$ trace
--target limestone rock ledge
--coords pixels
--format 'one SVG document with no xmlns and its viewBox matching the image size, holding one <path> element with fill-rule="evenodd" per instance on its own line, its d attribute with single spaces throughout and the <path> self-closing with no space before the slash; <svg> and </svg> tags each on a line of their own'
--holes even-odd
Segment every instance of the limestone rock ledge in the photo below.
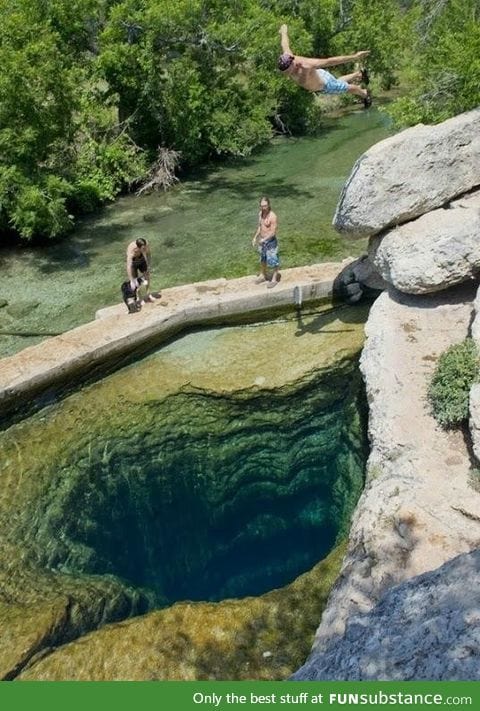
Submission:
<svg viewBox="0 0 480 711">
<path fill-rule="evenodd" d="M 472 444 L 474 454 L 478 462 L 480 462 L 480 383 L 475 383 L 470 390 L 469 405 L 469 425 Z M 471 328 L 471 335 L 480 353 L 480 287 L 476 295 L 474 303 L 474 317 Z"/>
<path fill-rule="evenodd" d="M 439 291 L 474 277 L 480 269 L 480 253 L 478 249 L 478 236 L 480 232 L 480 192 L 476 191 L 468 196 L 450 203 L 447 207 L 434 210 L 415 220 L 372 238 L 369 250 L 369 256 L 385 280 L 404 293 L 419 294 Z"/>
<path fill-rule="evenodd" d="M 472 443 L 473 451 L 478 462 L 480 462 L 480 383 L 475 383 L 470 390 L 469 405 L 469 424 Z"/>
<path fill-rule="evenodd" d="M 375 234 L 391 226 L 406 222 L 443 205 L 480 184 L 480 108 L 444 121 L 436 126 L 417 125 L 377 143 L 358 159 L 342 192 L 333 221 L 334 226 L 338 231 L 354 236 L 367 236 Z"/>
<path fill-rule="evenodd" d="M 480 680 L 480 610 L 478 602 L 478 591 L 480 584 L 480 548 L 473 553 L 461 555 L 432 572 L 417 577 L 390 590 L 369 614 L 356 616 L 349 620 L 344 637 L 337 643 L 331 643 L 323 653 L 306 665 L 295 677 L 302 680 Z"/>
<path fill-rule="evenodd" d="M 365 380 L 370 411 L 369 434 L 371 449 L 367 471 L 367 482 L 353 519 L 348 550 L 339 579 L 333 590 L 320 624 L 308 666 L 324 651 L 332 640 L 338 640 L 345 630 L 346 621 L 359 614 L 368 612 L 392 586 L 436 568 L 456 556 L 478 547 L 480 536 L 480 496 L 469 485 L 470 460 L 461 432 L 441 430 L 431 414 L 426 399 L 428 383 L 439 355 L 449 346 L 467 337 L 473 307 L 474 289 L 466 284 L 437 296 L 413 297 L 391 290 L 382 294 L 373 305 L 366 328 L 367 340 L 361 359 L 361 369 Z"/>
<path fill-rule="evenodd" d="M 233 317 L 250 317 L 255 320 L 262 320 L 267 312 L 295 304 L 298 296 L 303 303 L 331 299 L 334 280 L 352 259 L 348 258 L 340 263 L 324 263 L 282 270 L 282 280 L 275 289 L 269 291 L 264 284 L 256 284 L 256 277 L 250 276 L 233 279 L 217 279 L 164 289 L 161 299 L 134 314 L 128 314 L 123 303 L 97 311 L 95 321 L 81 325 L 63 334 L 47 339 L 12 356 L 0 360 L 0 416 L 8 416 L 23 404 L 30 405 L 35 397 L 48 390 L 62 391 L 74 381 L 77 387 L 79 382 L 89 378 L 93 372 L 108 372 L 114 362 L 117 366 L 123 358 L 130 357 L 135 350 L 147 350 L 186 329 L 208 324 L 231 324 Z"/>
</svg>

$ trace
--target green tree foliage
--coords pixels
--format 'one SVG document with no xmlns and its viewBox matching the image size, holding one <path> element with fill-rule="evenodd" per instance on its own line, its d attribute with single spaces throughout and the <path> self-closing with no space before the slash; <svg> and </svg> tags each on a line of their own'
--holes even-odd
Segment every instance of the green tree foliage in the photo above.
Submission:
<svg viewBox="0 0 480 711">
<path fill-rule="evenodd" d="M 71 117 L 75 103 L 73 78 L 58 46 L 52 29 L 43 23 L 40 14 L 33 13 L 28 19 L 26 4 L 12 2 L 10 12 L 3 12 L 3 25 L 0 43 L 0 63 L 3 68 L 0 77 L 0 204 L 2 224 L 11 225 L 26 237 L 30 237 L 38 230 L 42 230 L 51 215 L 52 235 L 64 232 L 68 222 L 64 206 L 66 197 L 61 181 L 52 181 L 48 165 L 52 159 L 50 147 L 65 142 L 66 146 L 72 140 Z"/>
<path fill-rule="evenodd" d="M 344 12 L 348 13 L 349 21 L 344 30 L 337 38 L 337 45 L 340 50 L 347 51 L 353 47 L 357 49 L 368 49 L 372 52 L 368 59 L 368 67 L 380 76 L 382 87 L 389 90 L 396 82 L 396 72 L 399 67 L 399 58 L 402 48 L 401 38 L 399 30 L 402 24 L 402 15 L 398 0 L 356 0 L 356 2 L 349 2 Z"/>
<path fill-rule="evenodd" d="M 284 81 L 274 70 L 279 48 L 278 28 L 283 19 L 253 0 L 236 0 L 232 2 L 204 0 L 145 0 L 140 4 L 133 0 L 125 0 L 114 7 L 101 38 L 102 50 L 99 59 L 109 86 L 119 97 L 121 116 L 132 116 L 132 129 L 136 142 L 155 150 L 160 142 L 182 152 L 184 163 L 193 164 L 212 155 L 247 155 L 254 148 L 270 138 L 272 131 L 272 117 L 279 115 L 290 128 L 298 128 L 298 117 L 290 102 L 281 100 Z M 306 50 L 311 49 L 308 35 L 300 22 L 292 20 L 299 44 Z M 293 91 L 299 104 L 305 106 L 306 101 L 300 89 L 294 87 Z M 290 127 L 290 112 L 293 120 Z"/>
<path fill-rule="evenodd" d="M 434 416 L 440 424 L 446 427 L 458 425 L 467 420 L 468 414 L 469 395 L 472 384 L 478 380 L 479 374 L 479 358 L 475 343 L 470 337 L 461 343 L 453 346 L 443 353 L 440 357 L 428 391 L 428 395 Z"/>
<path fill-rule="evenodd" d="M 2 7 L 2 32 L 0 36 L 0 62 L 3 68 L 0 74 L 0 226 L 4 231 L 11 230 L 28 239 L 37 236 L 57 237 L 67 232 L 72 223 L 71 209 L 79 211 L 92 209 L 105 199 L 112 198 L 126 181 L 133 179 L 143 168 L 138 149 L 118 127 L 117 111 L 104 95 L 96 68 L 94 55 L 95 17 L 100 15 L 105 3 L 94 0 L 5 0 Z"/>
<path fill-rule="evenodd" d="M 269 139 L 275 130 L 299 133 L 318 127 L 319 105 L 315 98 L 275 71 L 280 47 L 278 31 L 280 24 L 287 21 L 294 50 L 300 54 L 326 56 L 365 47 L 372 47 L 372 67 L 390 83 L 398 45 L 394 25 L 398 18 L 393 0 L 244 0 L 4 0 L 0 6 L 1 27 L 0 42 L 0 228 L 28 239 L 38 236 L 57 237 L 67 232 L 77 214 L 88 212 L 145 176 L 162 148 L 180 152 L 183 166 L 191 166 L 215 156 L 244 156 Z"/>
<path fill-rule="evenodd" d="M 332 39 L 349 26 L 351 19 L 345 7 L 349 0 L 319 0 L 315 1 L 309 0 L 264 0 L 260 3 L 263 8 L 276 13 L 284 18 L 290 18 L 289 22 L 290 26 L 294 20 L 301 21 L 309 33 L 311 40 L 306 47 L 298 48 L 297 37 L 295 37 L 295 49 L 300 54 L 308 54 L 310 49 L 313 55 L 321 57 L 330 55 Z"/>
<path fill-rule="evenodd" d="M 409 77 L 411 88 L 407 96 L 401 98 L 392 106 L 391 113 L 399 125 L 412 125 L 419 122 L 435 123 L 480 105 L 480 84 L 478 79 L 480 70 L 480 0 L 418 0 L 410 9 L 410 35 L 413 40 L 410 61 Z"/>
</svg>

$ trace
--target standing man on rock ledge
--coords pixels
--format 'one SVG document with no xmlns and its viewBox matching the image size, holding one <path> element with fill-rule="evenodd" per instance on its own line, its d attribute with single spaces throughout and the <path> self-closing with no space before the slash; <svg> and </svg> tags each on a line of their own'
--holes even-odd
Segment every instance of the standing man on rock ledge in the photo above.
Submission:
<svg viewBox="0 0 480 711">
<path fill-rule="evenodd" d="M 279 270 L 278 244 L 276 236 L 277 226 L 277 216 L 271 209 L 270 201 L 268 197 L 262 197 L 260 204 L 260 209 L 257 229 L 252 240 L 252 246 L 258 249 L 260 256 L 261 275 L 257 278 L 256 283 L 261 283 L 269 281 L 267 288 L 274 288 L 280 280 L 281 276 Z M 268 279 L 267 268 L 273 269 L 271 280 Z"/>
<path fill-rule="evenodd" d="M 366 85 L 370 84 L 367 71 L 363 69 L 347 75 L 337 78 L 323 68 L 350 62 L 360 61 L 369 55 L 371 51 L 359 51 L 354 54 L 327 58 L 311 58 L 294 55 L 291 50 L 289 44 L 287 24 L 283 24 L 279 31 L 281 38 L 282 54 L 278 60 L 278 68 L 304 89 L 320 94 L 329 94 L 350 93 L 361 97 L 365 108 L 369 108 L 372 103 L 370 91 L 350 82 L 361 81 Z"/>
</svg>

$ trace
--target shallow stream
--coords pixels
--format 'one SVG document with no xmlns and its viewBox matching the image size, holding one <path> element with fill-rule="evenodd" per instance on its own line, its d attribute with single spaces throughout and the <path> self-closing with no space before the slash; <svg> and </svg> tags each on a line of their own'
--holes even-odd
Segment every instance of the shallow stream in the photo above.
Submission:
<svg viewBox="0 0 480 711">
<path fill-rule="evenodd" d="M 336 118 L 326 119 L 321 135 L 314 138 L 278 139 L 269 147 L 251 158 L 201 171 L 167 194 L 157 193 L 139 198 L 133 196 L 123 197 L 94 217 L 84 220 L 64 242 L 35 250 L 27 244 L 15 249 L 0 248 L 0 358 L 41 340 L 48 334 L 61 332 L 92 319 L 97 309 L 120 301 L 120 284 L 125 278 L 125 247 L 134 237 L 144 236 L 151 242 L 154 272 L 153 287 L 158 288 L 224 276 L 231 277 L 254 274 L 257 269 L 257 258 L 250 241 L 256 227 L 258 201 L 263 194 L 269 195 L 279 219 L 279 236 L 282 264 L 287 267 L 323 261 L 336 261 L 348 255 L 356 256 L 364 251 L 365 242 L 342 239 L 332 228 L 331 222 L 341 188 L 356 159 L 373 144 L 389 135 L 391 129 L 385 116 L 376 110 L 358 110 Z"/>
</svg>

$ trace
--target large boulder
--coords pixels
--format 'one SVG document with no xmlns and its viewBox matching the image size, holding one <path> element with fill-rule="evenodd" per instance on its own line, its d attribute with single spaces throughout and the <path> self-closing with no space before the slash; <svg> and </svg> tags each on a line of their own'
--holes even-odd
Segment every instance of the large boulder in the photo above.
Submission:
<svg viewBox="0 0 480 711">
<path fill-rule="evenodd" d="M 434 210 L 413 221 L 395 228 L 382 235 L 372 238 L 369 250 L 369 256 L 384 279 L 403 292 L 411 294 L 420 294 L 439 291 L 474 277 L 480 269 L 480 251 L 478 247 L 480 232 L 480 192 L 476 191 L 463 199 L 455 201 L 446 207 Z"/>
<path fill-rule="evenodd" d="M 349 620 L 344 636 L 339 640 L 332 641 L 324 652 L 312 658 L 294 677 L 299 680 L 480 680 L 480 618 L 478 600 L 478 588 L 480 584 L 480 549 L 471 553 L 461 555 L 434 571 L 422 575 L 391 589 L 368 614 L 355 616 Z"/>
<path fill-rule="evenodd" d="M 338 231 L 354 236 L 367 236 L 375 234 L 387 228 L 413 219 L 446 203 L 480 184 L 480 109 L 476 109 L 434 126 L 418 125 L 376 144 L 358 159 L 343 189 L 333 222 Z"/>
</svg>

